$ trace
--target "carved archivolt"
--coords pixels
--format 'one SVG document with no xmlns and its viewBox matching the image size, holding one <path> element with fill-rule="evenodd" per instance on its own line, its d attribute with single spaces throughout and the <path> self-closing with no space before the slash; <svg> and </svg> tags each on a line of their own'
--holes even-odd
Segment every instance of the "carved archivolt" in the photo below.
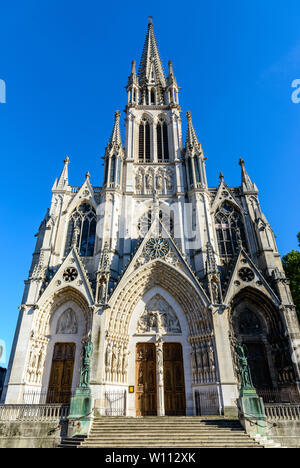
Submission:
<svg viewBox="0 0 300 468">
<path fill-rule="evenodd" d="M 151 333 L 168 334 L 166 333 L 176 334 L 181 333 L 181 329 L 180 324 L 176 315 L 172 308 L 163 297 L 157 294 L 150 300 L 138 321 L 137 328 L 137 334 Z"/>
<path fill-rule="evenodd" d="M 191 336 L 196 336 L 204 334 L 210 334 L 213 328 L 211 312 L 205 308 L 204 299 L 193 284 L 177 269 L 163 261 L 158 260 L 146 264 L 140 268 L 129 278 L 120 291 L 116 290 L 116 297 L 113 301 L 114 294 L 110 303 L 111 309 L 109 309 L 107 320 L 109 333 L 118 333 L 127 338 L 130 320 L 134 310 L 139 302 L 146 293 L 155 287 L 158 286 L 167 291 L 175 300 L 185 315 Z"/>
<path fill-rule="evenodd" d="M 26 383 L 38 385 L 42 384 L 42 378 L 50 332 L 50 320 L 54 313 L 66 302 L 72 301 L 78 305 L 82 312 L 85 319 L 86 327 L 84 333 L 87 334 L 91 327 L 91 312 L 87 302 L 82 295 L 72 288 L 69 287 L 53 295 L 51 299 L 45 303 L 42 309 L 36 309 L 34 323 L 29 346 L 29 351 L 25 377 Z M 67 310 L 62 316 L 58 324 L 58 329 L 62 329 L 74 331 L 77 326 L 77 324 Z"/>
</svg>

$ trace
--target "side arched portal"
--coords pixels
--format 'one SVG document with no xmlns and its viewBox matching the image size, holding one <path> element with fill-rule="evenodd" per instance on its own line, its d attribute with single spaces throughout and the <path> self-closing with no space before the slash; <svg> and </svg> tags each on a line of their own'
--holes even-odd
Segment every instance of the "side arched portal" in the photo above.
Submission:
<svg viewBox="0 0 300 468">
<path fill-rule="evenodd" d="M 270 389 L 286 388 L 295 384 L 295 377 L 290 356 L 288 341 L 286 337 L 282 320 L 279 311 L 273 303 L 265 296 L 251 288 L 245 288 L 232 301 L 231 325 L 236 340 L 246 345 L 248 352 L 248 359 L 254 384 L 258 391 Z"/>
</svg>

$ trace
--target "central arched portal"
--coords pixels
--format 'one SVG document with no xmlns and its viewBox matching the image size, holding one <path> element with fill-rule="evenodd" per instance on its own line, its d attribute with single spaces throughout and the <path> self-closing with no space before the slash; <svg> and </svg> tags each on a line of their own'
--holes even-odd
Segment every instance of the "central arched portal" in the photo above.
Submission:
<svg viewBox="0 0 300 468">
<path fill-rule="evenodd" d="M 158 388 L 160 377 L 158 374 L 159 370 L 157 363 L 158 357 L 156 347 L 154 343 L 138 343 L 136 346 L 136 416 L 154 416 L 158 414 Z M 184 416 L 186 412 L 185 383 L 182 348 L 181 343 L 172 343 L 168 342 L 163 344 L 163 383 L 164 411 L 166 416 Z"/>
</svg>

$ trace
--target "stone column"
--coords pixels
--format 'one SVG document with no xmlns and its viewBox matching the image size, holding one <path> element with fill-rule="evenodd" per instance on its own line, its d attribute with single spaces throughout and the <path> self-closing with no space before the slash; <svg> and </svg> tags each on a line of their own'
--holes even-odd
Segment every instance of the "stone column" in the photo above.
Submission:
<svg viewBox="0 0 300 468">
<path fill-rule="evenodd" d="M 212 309 L 215 335 L 216 351 L 218 366 L 220 388 L 224 414 L 229 417 L 237 414 L 237 399 L 239 394 L 238 389 L 238 383 L 234 371 L 234 365 L 229 336 L 229 329 L 228 310 L 223 307 L 217 308 L 218 307 Z"/>
<path fill-rule="evenodd" d="M 164 377 L 163 354 L 163 341 L 161 335 L 157 335 L 156 340 L 156 363 L 157 385 L 157 416 L 165 416 L 165 412 L 164 391 Z"/>
</svg>

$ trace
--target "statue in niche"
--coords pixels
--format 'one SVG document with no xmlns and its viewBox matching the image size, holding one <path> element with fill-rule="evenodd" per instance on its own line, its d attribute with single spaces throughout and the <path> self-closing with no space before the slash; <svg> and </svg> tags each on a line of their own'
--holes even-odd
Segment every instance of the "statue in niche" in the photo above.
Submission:
<svg viewBox="0 0 300 468">
<path fill-rule="evenodd" d="M 107 345 L 105 358 L 105 362 L 107 370 L 108 372 L 111 368 L 112 364 L 112 346 L 110 342 Z"/>
<path fill-rule="evenodd" d="M 157 176 L 156 183 L 156 187 L 158 190 L 162 190 L 163 188 L 163 178 L 161 174 L 159 173 Z"/>
<path fill-rule="evenodd" d="M 160 295 L 156 295 L 148 304 L 145 309 L 145 310 L 138 321 L 137 328 L 137 333 L 155 333 L 159 334 L 174 333 L 181 333 L 181 328 L 178 319 L 175 314 L 175 313 L 171 307 Z"/>
<path fill-rule="evenodd" d="M 212 281 L 211 285 L 212 289 L 212 292 L 213 300 L 215 304 L 219 304 L 220 302 L 219 285 L 216 281 Z"/>
<path fill-rule="evenodd" d="M 78 328 L 76 316 L 72 309 L 67 309 L 61 316 L 58 321 L 57 326 L 56 333 L 59 334 L 77 334 L 78 330 Z"/>
<path fill-rule="evenodd" d="M 151 174 L 150 173 L 146 175 L 146 186 L 147 190 L 151 190 L 153 187 L 153 178 Z"/>
<path fill-rule="evenodd" d="M 167 173 L 166 176 L 166 182 L 167 188 L 169 191 L 173 190 L 173 178 L 171 173 Z"/>
<path fill-rule="evenodd" d="M 143 190 L 142 189 L 143 184 L 143 180 L 142 176 L 140 172 L 138 172 L 136 176 L 136 189 L 139 191 Z"/>
</svg>

